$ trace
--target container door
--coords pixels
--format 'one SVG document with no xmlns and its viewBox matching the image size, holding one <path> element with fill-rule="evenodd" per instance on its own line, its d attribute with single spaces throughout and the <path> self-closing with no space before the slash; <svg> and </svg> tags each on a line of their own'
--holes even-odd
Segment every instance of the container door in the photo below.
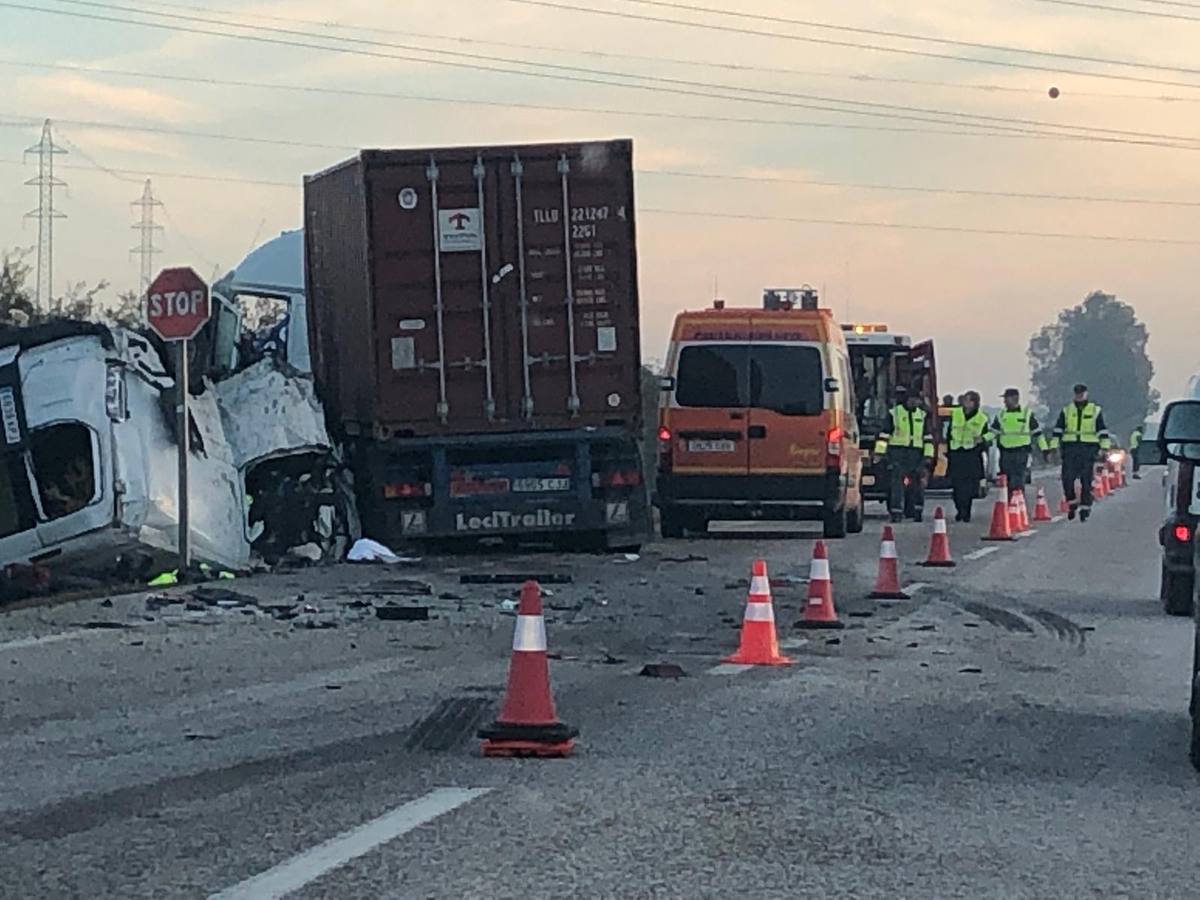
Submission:
<svg viewBox="0 0 1200 900">
<path fill-rule="evenodd" d="M 751 348 L 749 343 L 722 343 L 696 342 L 680 344 L 675 371 L 676 384 L 673 398 L 664 421 L 670 430 L 673 443 L 673 472 L 677 475 L 710 475 L 745 477 L 749 472 L 749 444 L 748 440 Z M 749 322 L 739 323 L 748 330 Z"/>
<path fill-rule="evenodd" d="M 821 476 L 825 474 L 827 415 L 825 411 L 823 348 L 817 344 L 755 342 L 751 346 L 749 378 L 750 406 L 748 425 L 749 465 L 751 474 L 775 476 L 800 475 Z"/>
<path fill-rule="evenodd" d="M 500 288 L 504 309 L 504 345 L 513 349 L 504 360 L 507 391 L 516 400 L 514 413 L 523 420 L 544 427 L 576 427 L 582 424 L 634 426 L 640 419 L 640 351 L 638 346 L 636 276 L 633 261 L 632 192 L 628 176 L 629 158 L 613 145 L 605 145 L 593 159 L 574 149 L 556 153 L 545 148 L 520 152 L 496 163 L 497 179 L 508 184 L 501 194 L 499 253 L 508 264 Z"/>
</svg>

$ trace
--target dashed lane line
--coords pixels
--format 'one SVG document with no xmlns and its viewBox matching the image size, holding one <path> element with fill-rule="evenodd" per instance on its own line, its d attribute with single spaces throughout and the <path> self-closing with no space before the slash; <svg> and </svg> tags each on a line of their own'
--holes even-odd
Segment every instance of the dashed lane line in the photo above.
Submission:
<svg viewBox="0 0 1200 900">
<path fill-rule="evenodd" d="M 964 560 L 973 561 L 980 559 L 998 551 L 1000 548 L 996 546 L 990 546 L 988 547 L 984 547 L 966 554 L 963 556 Z"/>
<path fill-rule="evenodd" d="M 755 667 L 751 665 L 739 664 L 721 663 L 706 670 L 706 674 L 713 675 L 729 676 L 738 675 Z"/>
<path fill-rule="evenodd" d="M 343 833 L 251 878 L 210 896 L 209 900 L 276 900 L 302 888 L 323 875 L 369 852 L 374 849 L 490 792 L 491 788 L 438 788 L 361 826 Z"/>
</svg>

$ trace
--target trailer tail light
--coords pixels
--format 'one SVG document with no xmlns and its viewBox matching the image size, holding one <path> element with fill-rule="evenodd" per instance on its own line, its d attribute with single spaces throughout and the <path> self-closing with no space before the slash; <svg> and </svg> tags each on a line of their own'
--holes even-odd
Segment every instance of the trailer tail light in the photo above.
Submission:
<svg viewBox="0 0 1200 900">
<path fill-rule="evenodd" d="M 1191 530 L 1189 526 L 1185 524 L 1179 524 L 1174 527 L 1174 536 L 1176 541 L 1182 544 L 1190 543 L 1191 539 Z"/>
<path fill-rule="evenodd" d="M 431 495 L 431 485 L 427 483 L 413 482 L 391 482 L 384 485 L 383 490 L 385 499 L 405 499 L 424 498 Z"/>
</svg>

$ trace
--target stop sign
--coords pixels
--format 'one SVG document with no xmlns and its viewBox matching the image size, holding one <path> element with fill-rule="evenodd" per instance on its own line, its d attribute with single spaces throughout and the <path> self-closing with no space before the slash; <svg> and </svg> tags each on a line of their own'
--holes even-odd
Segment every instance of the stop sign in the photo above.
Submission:
<svg viewBox="0 0 1200 900">
<path fill-rule="evenodd" d="M 210 318 L 209 290 L 207 285 L 189 266 L 163 269 L 148 287 L 146 313 L 149 327 L 165 341 L 185 340 L 193 338 Z"/>
</svg>

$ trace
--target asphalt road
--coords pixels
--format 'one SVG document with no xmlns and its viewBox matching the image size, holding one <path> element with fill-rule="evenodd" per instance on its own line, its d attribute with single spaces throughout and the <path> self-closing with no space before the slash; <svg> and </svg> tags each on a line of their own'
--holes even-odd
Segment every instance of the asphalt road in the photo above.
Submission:
<svg viewBox="0 0 1200 900">
<path fill-rule="evenodd" d="M 871 519 L 865 534 L 829 544 L 837 605 L 848 628 L 838 634 L 795 632 L 813 536 L 745 532 L 654 544 L 638 559 L 539 554 L 427 560 L 406 568 L 338 567 L 230 584 L 258 606 L 147 608 L 143 597 L 24 610 L 0 618 L 0 868 L 4 897 L 441 898 L 486 897 L 1196 897 L 1200 789 L 1186 754 L 1191 623 L 1163 616 L 1156 601 L 1159 483 L 1153 475 L 1103 502 L 1089 524 L 1055 522 L 1012 544 L 983 544 L 984 521 L 950 528 L 957 569 L 922 570 L 929 524 L 899 527 L 902 582 L 918 585 L 911 600 L 883 605 L 865 599 L 876 570 L 880 519 Z M 547 601 L 554 690 L 562 718 L 582 730 L 577 755 L 560 761 L 486 760 L 471 736 L 503 689 L 514 619 L 506 606 L 513 587 L 462 584 L 463 574 L 558 574 Z M 750 562 L 765 557 L 776 580 L 776 616 L 794 667 L 732 671 L 716 665 L 736 644 Z M 373 604 L 429 606 L 429 622 L 379 621 Z M 678 681 L 638 677 L 646 662 L 677 662 L 688 674 Z M 261 608 L 295 603 L 297 618 L 278 619 Z"/>
</svg>

